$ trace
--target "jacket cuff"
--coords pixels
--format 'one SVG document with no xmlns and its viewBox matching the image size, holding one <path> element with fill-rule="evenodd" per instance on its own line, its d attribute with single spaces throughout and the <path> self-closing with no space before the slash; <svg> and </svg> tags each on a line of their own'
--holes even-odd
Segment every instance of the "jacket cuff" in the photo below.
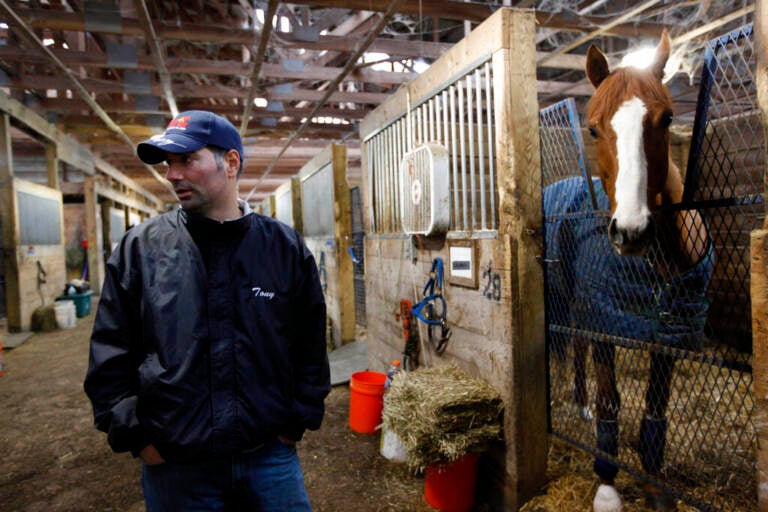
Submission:
<svg viewBox="0 0 768 512">
<path fill-rule="evenodd" d="M 285 428 L 281 433 L 281 435 L 287 438 L 297 442 L 301 440 L 306 429 L 302 427 L 290 426 L 292 427 Z"/>
<path fill-rule="evenodd" d="M 115 406 L 112 410 L 112 415 L 108 433 L 108 441 L 114 452 L 131 452 L 135 456 L 145 447 L 151 443 L 145 436 L 142 428 L 135 415 L 135 409 L 137 397 L 133 396 L 124 399 Z"/>
</svg>

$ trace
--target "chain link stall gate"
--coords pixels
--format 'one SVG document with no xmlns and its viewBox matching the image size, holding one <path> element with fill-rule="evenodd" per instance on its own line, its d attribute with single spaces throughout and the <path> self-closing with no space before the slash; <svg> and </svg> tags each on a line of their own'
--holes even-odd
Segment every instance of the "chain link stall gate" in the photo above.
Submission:
<svg viewBox="0 0 768 512">
<path fill-rule="evenodd" d="M 365 229 L 363 221 L 363 205 L 361 192 L 359 186 L 355 186 L 350 189 L 350 198 L 352 221 L 351 243 L 349 247 L 350 253 L 354 266 L 354 277 L 355 319 L 358 326 L 366 327 L 365 269 L 364 258 Z"/>
<path fill-rule="evenodd" d="M 696 209 L 705 217 L 713 249 L 713 271 L 705 296 L 696 297 L 670 281 L 647 282 L 655 297 L 666 297 L 672 304 L 683 302 L 690 311 L 706 312 L 702 339 L 676 344 L 652 343 L 632 332 L 630 324 L 619 335 L 614 327 L 573 313 L 574 273 L 588 270 L 572 266 L 575 240 L 558 235 L 584 222 L 608 223 L 607 205 L 597 201 L 599 181 L 585 178 L 590 176 L 574 102 L 567 100 L 540 111 L 543 198 L 545 214 L 545 265 L 549 378 L 550 429 L 552 434 L 578 447 L 612 461 L 628 473 L 664 488 L 667 492 L 703 510 L 754 510 L 756 506 L 755 433 L 753 417 L 749 267 L 749 233 L 763 224 L 765 203 L 763 178 L 766 155 L 754 80 L 755 60 L 750 26 L 709 42 L 707 47 L 685 181 L 685 200 L 674 208 L 687 214 Z M 603 352 L 615 353 L 616 384 L 622 401 L 618 415 L 619 445 L 616 458 L 598 449 L 597 390 L 595 372 Z M 645 400 L 668 400 L 659 474 L 651 475 L 643 469 L 642 424 L 649 421 Z M 650 360 L 665 360 L 674 366 L 668 396 L 657 398 L 663 387 L 648 382 Z M 669 332 L 673 319 L 663 310 L 648 311 L 649 303 L 629 305 L 654 318 L 654 329 Z M 599 297 L 608 310 L 633 301 L 629 285 Z M 664 255 L 652 249 L 645 258 L 649 267 Z M 692 303 L 701 298 L 703 306 Z"/>
</svg>

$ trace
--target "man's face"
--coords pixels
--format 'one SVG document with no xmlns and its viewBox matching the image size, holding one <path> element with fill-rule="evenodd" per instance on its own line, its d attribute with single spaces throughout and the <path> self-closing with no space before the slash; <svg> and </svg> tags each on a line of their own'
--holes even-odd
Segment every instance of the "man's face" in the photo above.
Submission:
<svg viewBox="0 0 768 512">
<path fill-rule="evenodd" d="M 177 197 L 181 205 L 186 211 L 193 212 L 208 216 L 227 202 L 231 201 L 228 182 L 227 159 L 217 165 L 216 159 L 213 152 L 209 149 L 204 147 L 194 152 L 177 154 L 167 153 L 166 161 L 167 165 L 166 177 L 172 184 Z"/>
</svg>

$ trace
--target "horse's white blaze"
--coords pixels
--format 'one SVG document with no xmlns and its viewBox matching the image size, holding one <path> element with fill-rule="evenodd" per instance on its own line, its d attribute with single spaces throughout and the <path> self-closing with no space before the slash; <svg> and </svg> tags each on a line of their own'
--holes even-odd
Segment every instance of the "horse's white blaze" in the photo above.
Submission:
<svg viewBox="0 0 768 512">
<path fill-rule="evenodd" d="M 647 109 L 643 101 L 636 97 L 622 103 L 611 120 L 611 124 L 617 136 L 616 144 L 618 163 L 618 171 L 615 189 L 616 208 L 613 216 L 616 221 L 616 227 L 621 230 L 637 230 L 645 227 L 650 211 L 647 204 L 647 164 L 643 144 L 643 119 Z"/>
</svg>

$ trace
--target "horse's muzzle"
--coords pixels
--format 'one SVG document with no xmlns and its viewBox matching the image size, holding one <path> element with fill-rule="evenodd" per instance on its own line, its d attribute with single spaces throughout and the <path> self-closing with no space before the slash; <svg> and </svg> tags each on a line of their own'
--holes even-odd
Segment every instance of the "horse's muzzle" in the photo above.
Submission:
<svg viewBox="0 0 768 512">
<path fill-rule="evenodd" d="M 612 218 L 608 227 L 608 236 L 611 243 L 619 255 L 632 256 L 641 256 L 645 255 L 655 235 L 655 225 L 651 217 L 648 218 L 642 227 L 627 229 L 618 227 L 615 218 Z"/>
</svg>

